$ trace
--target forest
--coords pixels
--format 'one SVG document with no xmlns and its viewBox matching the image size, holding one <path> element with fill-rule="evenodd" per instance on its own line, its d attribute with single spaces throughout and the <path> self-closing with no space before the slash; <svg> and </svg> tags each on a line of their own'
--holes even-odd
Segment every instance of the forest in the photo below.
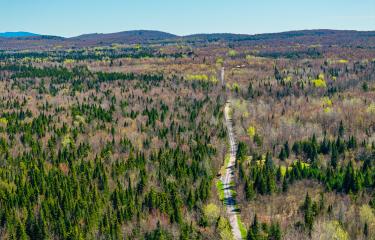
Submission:
<svg viewBox="0 0 375 240">
<path fill-rule="evenodd" d="M 3 49 L 0 55 L 0 239 L 234 239 L 222 180 L 229 154 L 228 130 L 225 124 L 224 107 L 229 103 L 236 142 L 236 158 L 230 190 L 235 200 L 242 239 L 254 240 L 305 239 L 375 239 L 375 50 L 370 34 L 368 42 L 356 38 L 334 42 L 329 36 L 318 42 L 314 33 L 301 33 L 252 37 L 218 36 L 201 36 L 157 42 L 125 43 L 79 47 L 46 45 L 43 49 Z"/>
</svg>

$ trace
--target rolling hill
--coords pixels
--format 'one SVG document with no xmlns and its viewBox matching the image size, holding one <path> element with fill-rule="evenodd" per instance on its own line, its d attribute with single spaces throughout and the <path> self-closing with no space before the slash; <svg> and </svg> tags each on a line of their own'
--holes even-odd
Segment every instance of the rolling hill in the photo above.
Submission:
<svg viewBox="0 0 375 240">
<path fill-rule="evenodd" d="M 11 38 L 26 37 L 39 36 L 41 35 L 33 33 L 27 32 L 2 32 L 4 33 L 0 33 L 0 37 L 7 38 Z"/>
<path fill-rule="evenodd" d="M 71 38 L 67 41 L 77 42 L 98 43 L 102 44 L 123 43 L 144 43 L 152 41 L 156 41 L 175 38 L 178 36 L 168 33 L 159 31 L 143 30 L 135 30 L 133 31 L 126 31 L 114 33 L 104 34 L 95 33 L 93 34 L 86 34 Z"/>
<path fill-rule="evenodd" d="M 23 32 L 13 33 L 6 33 L 0 34 L 0 49 L 16 50 L 19 49 L 46 49 L 57 46 L 66 48 L 77 47 L 107 46 L 115 43 L 120 44 L 145 44 L 185 42 L 193 44 L 215 42 L 226 42 L 249 45 L 254 45 L 263 44 L 275 46 L 276 45 L 287 45 L 302 44 L 309 45 L 314 44 L 351 46 L 355 46 L 359 44 L 363 46 L 375 47 L 375 31 L 359 31 L 337 30 L 307 30 L 260 34 L 253 35 L 224 33 L 202 34 L 196 34 L 184 36 L 179 36 L 161 31 L 141 30 L 127 31 L 103 34 L 102 33 L 86 34 L 75 37 L 67 38 L 52 36 L 46 36 Z"/>
</svg>

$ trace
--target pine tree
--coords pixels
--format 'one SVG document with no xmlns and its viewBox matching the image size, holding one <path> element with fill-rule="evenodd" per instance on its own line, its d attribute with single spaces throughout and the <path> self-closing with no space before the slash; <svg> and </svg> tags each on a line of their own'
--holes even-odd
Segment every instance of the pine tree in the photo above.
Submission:
<svg viewBox="0 0 375 240">
<path fill-rule="evenodd" d="M 321 212 L 325 210 L 325 202 L 324 193 L 322 193 L 320 194 L 319 207 L 319 211 Z"/>
<path fill-rule="evenodd" d="M 268 171 L 273 170 L 274 162 L 273 164 L 272 156 L 270 152 L 267 152 L 266 156 L 265 167 L 266 165 L 266 170 Z"/>
<path fill-rule="evenodd" d="M 302 152 L 302 147 L 300 142 L 296 142 L 293 144 L 292 151 L 293 151 L 295 155 L 300 155 Z"/>
<path fill-rule="evenodd" d="M 290 149 L 288 141 L 286 141 L 284 145 L 284 149 L 286 156 L 286 158 L 289 158 L 290 156 Z"/>
<path fill-rule="evenodd" d="M 305 196 L 305 200 L 303 205 L 303 209 L 305 210 L 309 208 L 311 206 L 311 202 L 312 202 L 308 192 L 307 192 Z"/>
<path fill-rule="evenodd" d="M 266 181 L 267 187 L 266 187 L 268 195 L 269 194 L 273 194 L 271 193 L 275 192 L 276 188 L 276 184 L 274 174 L 271 172 L 266 172 Z"/>
<path fill-rule="evenodd" d="M 331 144 L 329 140 L 327 138 L 325 134 L 324 137 L 324 138 L 320 145 L 320 152 L 323 154 L 328 154 L 331 150 Z"/>
<path fill-rule="evenodd" d="M 369 202 L 369 204 L 375 211 L 375 193 L 372 198 Z"/>
<path fill-rule="evenodd" d="M 357 141 L 355 137 L 353 136 L 352 135 L 349 139 L 348 143 L 347 144 L 347 148 L 350 149 L 355 149 L 357 146 Z"/>
<path fill-rule="evenodd" d="M 28 239 L 25 228 L 24 224 L 22 222 L 18 220 L 16 226 L 16 233 L 17 239 L 23 240 L 27 240 Z"/>
<path fill-rule="evenodd" d="M 270 240 L 281 240 L 281 231 L 279 223 L 272 223 L 270 228 L 270 232 L 268 238 Z"/>
<path fill-rule="evenodd" d="M 288 180 L 285 178 L 284 177 L 282 188 L 282 190 L 284 193 L 288 191 L 289 186 L 288 185 Z"/>
<path fill-rule="evenodd" d="M 282 79 L 282 77 L 277 67 L 276 66 L 275 64 L 274 71 L 274 76 L 277 81 L 283 80 Z"/>
<path fill-rule="evenodd" d="M 283 176 L 282 175 L 281 166 L 279 166 L 276 173 L 276 179 L 279 183 L 281 181 Z"/>
<path fill-rule="evenodd" d="M 253 237 L 255 237 L 252 239 L 258 239 L 258 237 L 260 233 L 259 225 L 257 217 L 257 214 L 255 214 L 252 225 L 251 225 L 249 233 L 250 232 L 251 232 Z"/>
<path fill-rule="evenodd" d="M 347 166 L 345 171 L 343 183 L 343 188 L 344 192 L 349 193 L 349 192 L 354 190 L 355 181 L 354 176 L 355 173 L 354 172 L 353 166 L 351 161 L 350 161 Z"/>
<path fill-rule="evenodd" d="M 284 149 L 285 148 L 281 148 L 279 155 L 279 159 L 282 161 L 286 161 L 285 160 L 287 157 L 287 155 Z"/>
<path fill-rule="evenodd" d="M 245 183 L 245 196 L 247 201 L 251 201 L 255 196 L 254 186 L 253 185 L 252 181 L 248 180 Z"/>
<path fill-rule="evenodd" d="M 187 200 L 187 204 L 190 210 L 194 207 L 195 203 L 194 191 L 193 193 L 192 189 L 190 189 Z"/>
<path fill-rule="evenodd" d="M 313 225 L 314 217 L 314 212 L 312 206 L 312 201 L 308 193 L 307 192 L 305 199 L 304 206 L 303 204 L 304 215 L 305 225 L 309 231 L 309 233 L 311 233 Z"/>
<path fill-rule="evenodd" d="M 338 158 L 338 153 L 336 145 L 334 145 L 332 146 L 331 155 L 331 159 L 330 164 L 333 169 L 336 169 L 337 168 Z"/>
<path fill-rule="evenodd" d="M 368 224 L 369 223 L 365 222 L 364 227 L 363 233 L 366 239 L 367 238 L 368 238 L 369 233 Z"/>
<path fill-rule="evenodd" d="M 342 138 L 343 137 L 345 132 L 345 128 L 344 128 L 342 120 L 341 119 L 338 131 L 339 132 L 339 136 Z"/>
<path fill-rule="evenodd" d="M 254 92 L 252 83 L 250 82 L 248 87 L 247 94 L 248 98 L 253 98 L 254 96 Z"/>
</svg>

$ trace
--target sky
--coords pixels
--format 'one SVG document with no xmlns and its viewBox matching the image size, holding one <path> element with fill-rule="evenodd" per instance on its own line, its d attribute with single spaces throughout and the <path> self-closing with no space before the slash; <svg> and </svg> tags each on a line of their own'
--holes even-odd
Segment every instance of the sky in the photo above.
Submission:
<svg viewBox="0 0 375 240">
<path fill-rule="evenodd" d="M 106 33 L 130 30 L 158 30 L 180 35 L 186 35 L 196 33 L 216 33 L 221 32 L 250 34 L 279 32 L 291 30 L 316 29 L 374 30 L 375 30 L 375 0 L 0 0 L 0 32 L 11 31 L 27 31 L 36 33 L 69 37 L 87 33 Z"/>
</svg>

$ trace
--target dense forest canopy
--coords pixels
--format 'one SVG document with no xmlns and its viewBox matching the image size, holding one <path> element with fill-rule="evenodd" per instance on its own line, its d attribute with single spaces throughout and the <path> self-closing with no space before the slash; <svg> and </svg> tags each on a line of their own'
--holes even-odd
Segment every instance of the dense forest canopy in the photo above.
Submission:
<svg viewBox="0 0 375 240">
<path fill-rule="evenodd" d="M 259 36 L 197 35 L 175 40 L 88 46 L 46 46 L 42 49 L 23 51 L 15 49 L 0 51 L 0 239 L 233 239 L 231 222 L 225 210 L 227 206 L 222 179 L 229 156 L 228 130 L 225 124 L 224 106 L 230 106 L 237 151 L 231 192 L 235 199 L 243 239 L 371 239 L 375 234 L 375 50 L 371 34 L 356 38 L 340 32 L 328 33 L 291 33 Z"/>
</svg>

